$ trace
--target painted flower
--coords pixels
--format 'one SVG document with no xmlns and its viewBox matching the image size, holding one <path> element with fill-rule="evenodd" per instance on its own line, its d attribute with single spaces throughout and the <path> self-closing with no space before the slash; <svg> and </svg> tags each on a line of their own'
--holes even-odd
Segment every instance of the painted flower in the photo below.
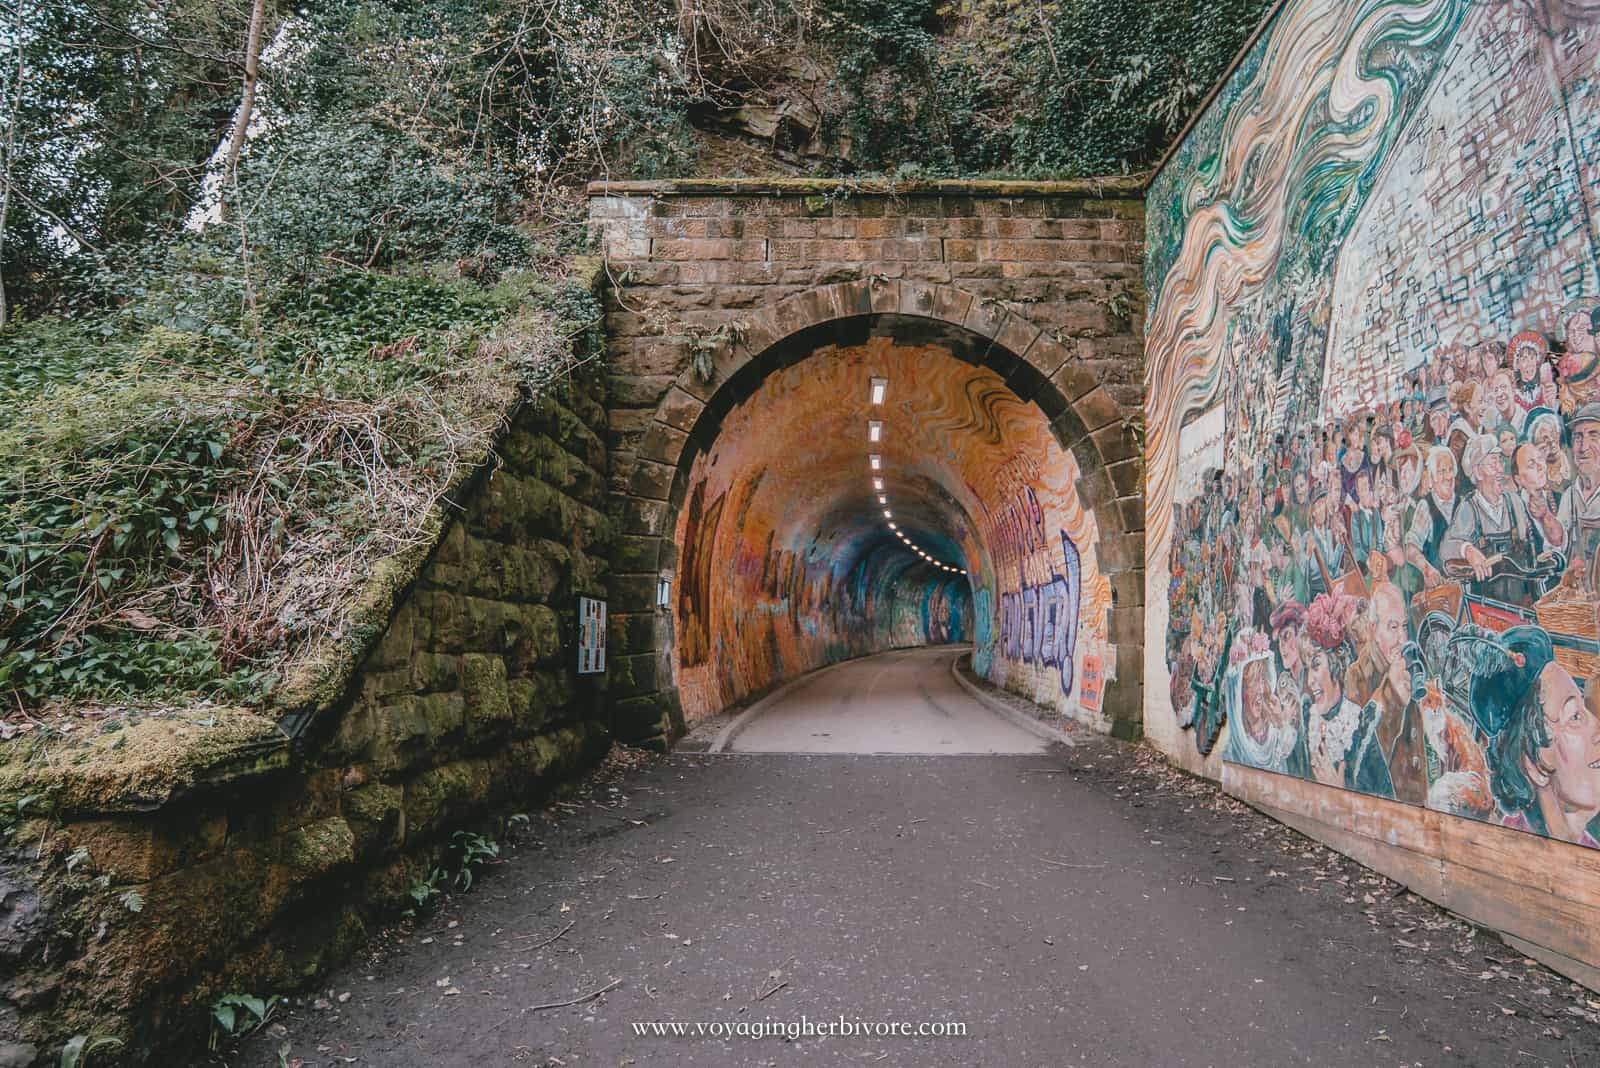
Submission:
<svg viewBox="0 0 1600 1068">
<path fill-rule="evenodd" d="M 1307 635 L 1324 649 L 1335 649 L 1346 641 L 1349 625 L 1358 615 L 1359 605 L 1355 599 L 1345 595 L 1331 592 L 1325 592 L 1317 595 L 1307 609 L 1305 625 Z"/>
</svg>

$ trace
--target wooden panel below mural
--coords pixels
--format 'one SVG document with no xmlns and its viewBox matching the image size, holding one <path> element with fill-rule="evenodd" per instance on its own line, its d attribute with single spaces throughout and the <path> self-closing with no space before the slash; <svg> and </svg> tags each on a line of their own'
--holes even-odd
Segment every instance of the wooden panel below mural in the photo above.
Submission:
<svg viewBox="0 0 1600 1068">
<path fill-rule="evenodd" d="M 1600 989 L 1600 970 L 1588 962 L 1600 961 L 1600 854 L 1567 844 L 1380 798 L 1355 796 L 1339 789 L 1231 763 L 1224 772 L 1223 787 L 1231 794 L 1296 829 L 1347 854 L 1426 898 L 1516 938 L 1521 948 L 1596 989 Z"/>
</svg>

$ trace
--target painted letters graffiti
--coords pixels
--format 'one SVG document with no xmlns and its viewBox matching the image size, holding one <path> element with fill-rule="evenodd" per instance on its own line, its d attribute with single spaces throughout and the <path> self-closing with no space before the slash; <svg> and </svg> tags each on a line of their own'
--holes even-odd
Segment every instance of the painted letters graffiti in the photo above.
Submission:
<svg viewBox="0 0 1600 1068">
<path fill-rule="evenodd" d="M 1081 594 L 1081 565 L 1078 550 L 1064 530 L 1060 535 L 1066 563 L 1066 576 L 1052 575 L 1047 582 L 1036 585 L 1023 584 L 1020 591 L 1001 594 L 1001 652 L 1006 658 L 1026 663 L 1057 667 L 1059 673 L 1062 695 L 1072 695 Z"/>
</svg>

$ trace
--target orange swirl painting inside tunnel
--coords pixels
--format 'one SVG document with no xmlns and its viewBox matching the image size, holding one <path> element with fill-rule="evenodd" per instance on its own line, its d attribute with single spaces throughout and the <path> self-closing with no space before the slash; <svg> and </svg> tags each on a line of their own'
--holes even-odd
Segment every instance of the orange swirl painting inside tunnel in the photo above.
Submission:
<svg viewBox="0 0 1600 1068">
<path fill-rule="evenodd" d="M 824 348 L 774 373 L 724 418 L 712 443 L 693 457 L 675 534 L 679 552 L 674 610 L 674 676 L 686 719 L 699 719 L 828 662 L 909 645 L 972 642 L 975 668 L 994 682 L 1063 712 L 1098 723 L 1101 678 L 1115 676 L 1105 631 L 1111 589 L 1095 564 L 1095 519 L 1078 503 L 1076 462 L 1056 441 L 1041 410 L 1017 398 L 993 371 L 964 362 L 937 345 L 909 345 L 878 337 L 861 345 Z M 874 379 L 885 382 L 881 404 L 872 401 Z"/>
</svg>

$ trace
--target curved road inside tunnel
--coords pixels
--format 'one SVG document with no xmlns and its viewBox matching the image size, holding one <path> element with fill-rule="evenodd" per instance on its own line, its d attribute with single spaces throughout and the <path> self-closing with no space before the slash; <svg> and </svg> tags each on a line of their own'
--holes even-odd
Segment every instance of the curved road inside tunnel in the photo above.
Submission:
<svg viewBox="0 0 1600 1068">
<path fill-rule="evenodd" d="M 1048 743 L 997 715 L 958 685 L 951 673 L 953 661 L 967 650 L 965 646 L 902 649 L 839 664 L 806 677 L 761 704 L 754 717 L 733 736 L 728 751 L 777 753 L 949 755 L 1042 753 Z"/>
</svg>

